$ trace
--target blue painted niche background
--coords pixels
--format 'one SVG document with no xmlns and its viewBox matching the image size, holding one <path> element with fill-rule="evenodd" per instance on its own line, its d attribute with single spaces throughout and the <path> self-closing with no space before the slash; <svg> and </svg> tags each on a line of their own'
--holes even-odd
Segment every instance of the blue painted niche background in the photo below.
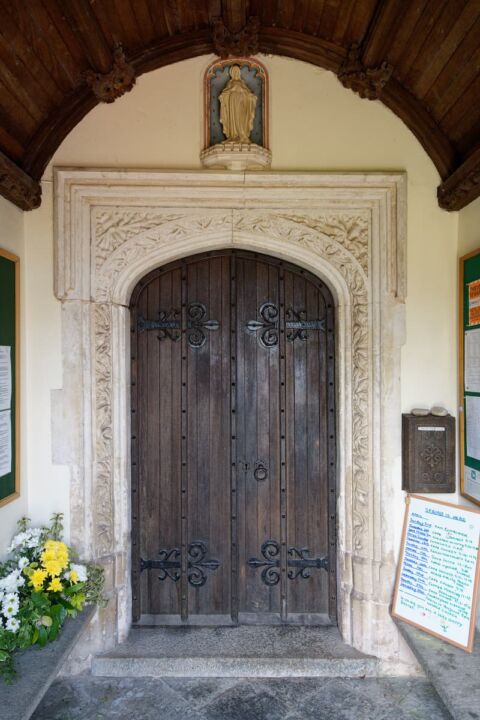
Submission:
<svg viewBox="0 0 480 720">
<path fill-rule="evenodd" d="M 220 104 L 219 97 L 221 93 L 230 79 L 230 68 L 235 65 L 239 65 L 241 69 L 241 78 L 252 92 L 257 96 L 256 110 L 252 132 L 250 137 L 252 142 L 263 147 L 263 121 L 264 116 L 263 107 L 263 85 L 264 79 L 255 67 L 250 67 L 246 64 L 242 65 L 238 63 L 233 62 L 216 69 L 214 76 L 210 80 L 210 145 L 219 144 L 226 140 L 220 121 Z"/>
</svg>

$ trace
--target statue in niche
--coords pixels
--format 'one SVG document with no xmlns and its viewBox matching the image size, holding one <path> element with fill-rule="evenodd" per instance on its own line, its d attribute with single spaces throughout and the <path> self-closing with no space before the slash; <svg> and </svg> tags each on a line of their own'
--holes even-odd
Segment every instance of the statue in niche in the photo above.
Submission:
<svg viewBox="0 0 480 720">
<path fill-rule="evenodd" d="M 203 166 L 209 168 L 225 168 L 236 171 L 257 170 L 270 167 L 271 161 L 271 152 L 268 147 L 268 129 L 269 125 L 268 110 L 268 72 L 259 60 L 249 57 L 238 57 L 216 60 L 207 67 L 204 80 L 205 102 L 205 125 L 204 148 L 201 152 L 200 158 Z"/>
<path fill-rule="evenodd" d="M 223 130 L 228 142 L 251 143 L 250 137 L 253 126 L 257 101 L 256 95 L 252 92 L 241 78 L 241 71 L 239 65 L 233 65 L 230 70 L 230 79 L 219 97 L 220 103 L 220 120 Z"/>
</svg>

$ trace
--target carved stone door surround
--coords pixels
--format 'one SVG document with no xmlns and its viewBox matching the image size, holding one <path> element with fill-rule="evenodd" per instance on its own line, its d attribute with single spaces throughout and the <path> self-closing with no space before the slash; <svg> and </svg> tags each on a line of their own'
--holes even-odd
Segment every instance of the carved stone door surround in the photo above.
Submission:
<svg viewBox="0 0 480 720">
<path fill-rule="evenodd" d="M 337 330 L 336 372 L 338 460 L 338 619 L 343 638 L 360 650 L 380 657 L 390 666 L 409 659 L 388 612 L 395 567 L 394 525 L 391 518 L 402 504 L 400 476 L 401 437 L 400 350 L 404 340 L 405 251 L 406 243 L 406 182 L 403 174 L 234 173 L 119 171 L 55 169 L 55 295 L 62 302 L 63 389 L 53 395 L 54 460 L 71 468 L 71 540 L 83 555 L 104 563 L 110 605 L 98 613 L 89 633 L 90 652 L 105 649 L 127 635 L 131 616 L 130 545 L 129 299 L 136 282 L 155 267 L 192 254 L 223 248 L 242 248 L 283 258 L 316 274 L 329 286 L 336 304 Z"/>
</svg>

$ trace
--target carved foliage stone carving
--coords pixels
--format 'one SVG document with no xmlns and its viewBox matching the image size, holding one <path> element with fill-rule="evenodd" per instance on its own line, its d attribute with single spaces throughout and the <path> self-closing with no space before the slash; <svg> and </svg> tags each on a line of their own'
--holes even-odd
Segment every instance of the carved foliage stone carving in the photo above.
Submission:
<svg viewBox="0 0 480 720">
<path fill-rule="evenodd" d="M 240 32 L 231 32 L 226 26 L 221 18 L 217 18 L 212 25 L 212 38 L 215 51 L 222 59 L 230 56 L 237 57 L 247 57 L 259 53 L 258 39 L 259 21 L 258 17 L 250 17 L 248 22 Z"/>
<path fill-rule="evenodd" d="M 147 254 L 167 242 L 178 243 L 191 237 L 208 234 L 217 235 L 223 231 L 227 234 L 231 227 L 231 216 L 229 212 L 221 211 L 211 211 L 207 214 L 195 212 L 178 212 L 165 210 L 139 211 L 132 209 L 117 210 L 110 208 L 101 208 L 96 211 L 95 236 L 96 296 L 99 301 L 110 301 L 117 276 L 143 255 Z"/>
<path fill-rule="evenodd" d="M 342 64 L 338 73 L 338 77 L 341 83 L 347 88 L 352 90 L 362 98 L 372 100 L 380 98 L 383 90 L 392 75 L 393 67 L 384 61 L 378 68 L 366 68 L 361 59 L 362 52 L 361 47 L 358 43 L 354 43 L 350 48 L 346 58 Z"/>
<path fill-rule="evenodd" d="M 114 540 L 113 528 L 114 524 L 113 480 L 112 401 L 112 334 L 111 305 L 95 304 L 94 309 L 95 341 L 95 421 L 96 425 L 95 448 L 95 483 L 94 487 L 95 497 L 92 506 L 95 518 L 96 552 L 98 556 L 106 555 L 112 552 Z"/>
<path fill-rule="evenodd" d="M 135 71 L 132 65 L 127 62 L 123 49 L 119 44 L 115 49 L 113 55 L 113 63 L 110 72 L 103 74 L 89 70 L 84 73 L 84 77 L 96 97 L 100 102 L 111 103 L 132 89 L 136 81 Z"/>
</svg>

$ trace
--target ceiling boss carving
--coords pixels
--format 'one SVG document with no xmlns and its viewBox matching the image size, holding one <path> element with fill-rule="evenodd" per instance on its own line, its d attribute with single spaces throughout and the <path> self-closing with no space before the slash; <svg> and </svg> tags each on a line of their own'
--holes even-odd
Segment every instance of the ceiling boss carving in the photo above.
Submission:
<svg viewBox="0 0 480 720">
<path fill-rule="evenodd" d="M 224 23 L 222 18 L 216 18 L 212 24 L 212 36 L 215 52 L 223 59 L 227 58 L 231 56 L 236 57 L 255 55 L 259 52 L 258 33 L 260 25 L 258 17 L 250 17 L 246 25 L 239 32 L 231 32 Z"/>
<path fill-rule="evenodd" d="M 84 73 L 85 81 L 92 90 L 95 96 L 100 102 L 111 103 L 132 89 L 136 81 L 135 71 L 132 65 L 127 62 L 122 46 L 118 45 L 114 50 L 113 55 L 113 64 L 110 72 L 102 74 L 89 70 Z"/>
<path fill-rule="evenodd" d="M 379 99 L 385 86 L 392 76 L 393 67 L 384 61 L 379 67 L 373 68 L 366 68 L 361 59 L 362 51 L 360 44 L 354 43 L 350 47 L 346 58 L 339 71 L 338 76 L 341 83 L 347 88 L 352 90 L 362 98 L 372 100 Z"/>
</svg>

